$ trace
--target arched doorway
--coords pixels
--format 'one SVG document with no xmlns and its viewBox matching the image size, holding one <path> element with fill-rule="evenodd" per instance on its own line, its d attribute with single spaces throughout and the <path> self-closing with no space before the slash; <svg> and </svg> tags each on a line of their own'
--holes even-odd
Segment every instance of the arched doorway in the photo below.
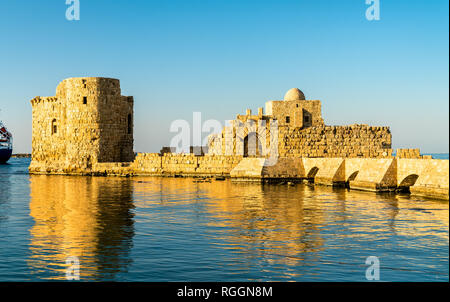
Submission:
<svg viewBox="0 0 450 302">
<path fill-rule="evenodd" d="M 250 132 L 244 139 L 244 151 L 243 153 L 244 157 L 261 157 L 263 152 L 262 151 L 262 146 L 259 140 L 257 133 L 253 132 Z"/>
</svg>

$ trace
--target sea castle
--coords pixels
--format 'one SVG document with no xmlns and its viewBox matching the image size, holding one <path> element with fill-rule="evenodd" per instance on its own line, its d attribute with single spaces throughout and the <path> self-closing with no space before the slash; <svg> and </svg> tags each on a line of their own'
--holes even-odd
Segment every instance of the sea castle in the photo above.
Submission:
<svg viewBox="0 0 450 302">
<path fill-rule="evenodd" d="M 66 79 L 59 84 L 54 97 L 35 97 L 32 101 L 32 161 L 28 170 L 33 174 L 54 174 L 112 176 L 132 176 L 139 175 L 172 176 L 231 177 L 234 181 L 293 182 L 304 181 L 333 186 L 344 186 L 354 189 L 382 192 L 408 191 L 412 194 L 449 200 L 449 161 L 433 159 L 429 156 L 421 155 L 418 149 L 398 149 L 394 157 L 391 147 L 392 139 L 389 127 L 363 125 L 329 126 L 324 123 L 321 112 L 321 102 L 317 100 L 307 100 L 302 92 L 296 88 L 289 90 L 282 100 L 269 101 L 255 114 L 248 108 L 245 115 L 237 115 L 230 125 L 223 128 L 222 133 L 210 135 L 207 147 L 197 152 L 183 154 L 168 152 L 135 154 L 133 150 L 133 97 L 121 95 L 120 82 L 116 79 L 92 77 Z"/>
</svg>

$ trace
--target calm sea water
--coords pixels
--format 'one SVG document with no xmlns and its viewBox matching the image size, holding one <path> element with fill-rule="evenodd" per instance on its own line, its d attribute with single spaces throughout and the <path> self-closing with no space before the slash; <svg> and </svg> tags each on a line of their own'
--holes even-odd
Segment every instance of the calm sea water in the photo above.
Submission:
<svg viewBox="0 0 450 302">
<path fill-rule="evenodd" d="M 406 196 L 384 195 L 324 187 L 248 184 L 214 180 L 210 183 L 194 183 L 193 179 L 148 177 L 117 178 L 53 176 L 31 176 L 27 174 L 28 159 L 12 159 L 9 165 L 0 166 L 0 281 L 65 280 L 66 257 L 79 256 L 81 280 L 118 281 L 366 281 L 366 257 L 377 256 L 381 264 L 380 281 L 449 281 L 449 203 L 440 201 Z"/>
</svg>

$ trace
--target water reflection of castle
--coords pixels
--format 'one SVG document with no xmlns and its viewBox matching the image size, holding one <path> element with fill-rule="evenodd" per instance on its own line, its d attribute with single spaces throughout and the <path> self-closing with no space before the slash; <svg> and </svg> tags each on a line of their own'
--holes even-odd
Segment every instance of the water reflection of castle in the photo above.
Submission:
<svg viewBox="0 0 450 302">
<path fill-rule="evenodd" d="M 244 257 L 264 259 L 290 265 L 297 265 L 302 262 L 316 257 L 315 253 L 323 248 L 324 242 L 319 227 L 324 224 L 324 212 L 314 200 L 303 197 L 310 196 L 311 187 L 301 186 L 292 187 L 282 186 L 262 186 L 258 184 L 236 184 L 231 182 L 193 183 L 191 179 L 175 178 L 155 178 L 137 177 L 134 186 L 134 195 L 148 206 L 171 206 L 175 202 L 166 196 L 181 196 L 194 200 L 202 200 L 202 206 L 204 211 L 213 217 L 204 227 L 227 231 L 214 233 L 214 238 L 219 244 L 236 251 Z M 193 220 L 184 222 L 188 224 L 194 224 L 200 222 Z M 161 192 L 161 198 L 157 199 L 154 192 Z M 186 199 L 180 199 L 179 203 L 186 203 Z"/>
<path fill-rule="evenodd" d="M 65 279 L 65 259 L 70 256 L 79 256 L 81 264 L 81 280 L 120 280 L 120 275 L 130 269 L 132 241 L 134 237 L 134 205 L 139 215 L 139 223 L 147 223 L 153 238 L 167 240 L 159 222 L 176 222 L 172 231 L 183 238 L 172 240 L 188 251 L 191 240 L 184 235 L 186 228 L 201 226 L 210 237 L 206 245 L 216 245 L 237 255 L 237 259 L 226 263 L 230 266 L 251 263 L 265 263 L 272 265 L 286 265 L 292 269 L 277 272 L 283 277 L 289 278 L 302 274 L 303 266 L 328 261 L 322 257 L 330 238 L 340 238 L 344 241 L 356 243 L 367 240 L 364 234 L 380 234 L 388 236 L 399 236 L 398 245 L 407 244 L 421 232 L 428 235 L 416 243 L 428 244 L 429 235 L 448 240 L 448 233 L 436 231 L 436 225 L 444 225 L 448 230 L 448 205 L 436 203 L 423 203 L 412 200 L 408 197 L 371 195 L 360 192 L 326 187 L 267 185 L 224 182 L 195 182 L 187 178 L 157 178 L 153 177 L 117 178 L 50 176 L 31 175 L 30 179 L 31 187 L 30 214 L 36 222 L 30 230 L 31 235 L 29 265 L 31 273 L 42 279 Z M 137 244 L 144 246 L 146 255 L 154 240 Z M 164 254 L 166 246 L 158 246 L 160 254 Z M 166 257 L 157 261 L 173 261 Z M 149 271 L 154 271 L 155 267 L 144 267 Z M 355 223 L 362 219 L 367 223 Z M 135 265 L 140 260 L 135 258 Z"/>
<path fill-rule="evenodd" d="M 191 179 L 179 178 L 160 178 L 136 177 L 134 184 L 134 195 L 138 201 L 137 207 L 170 207 L 177 203 L 190 203 L 200 199 L 204 211 L 212 216 L 204 227 L 221 230 L 215 233 L 215 239 L 220 245 L 238 252 L 243 257 L 255 257 L 270 262 L 292 266 L 300 266 L 304 263 L 318 262 L 322 261 L 320 252 L 326 249 L 327 240 L 332 236 L 355 242 L 361 240 L 361 234 L 370 234 L 375 231 L 371 229 L 376 226 L 378 232 L 404 238 L 414 238 L 416 230 L 410 227 L 407 221 L 412 219 L 416 227 L 430 235 L 449 239 L 448 235 L 437 232 L 433 229 L 436 224 L 441 224 L 448 228 L 448 211 L 440 210 L 446 208 L 445 204 L 419 202 L 407 196 L 364 194 L 364 192 L 335 189 L 327 187 L 267 185 L 225 182 L 214 182 L 194 183 Z M 419 203 L 424 207 L 423 212 L 411 211 Z M 339 233 L 331 234 L 326 230 L 335 229 L 337 224 L 341 228 Z M 367 223 L 354 225 L 362 216 L 366 217 Z M 205 223 L 194 220 L 185 220 L 185 224 Z"/>
<path fill-rule="evenodd" d="M 79 258 L 82 267 L 80 271 L 82 280 L 92 279 L 113 280 L 116 274 L 126 270 L 130 259 L 129 255 L 134 233 L 132 193 L 132 185 L 130 181 L 122 179 L 88 178 L 76 177 L 43 176 L 31 176 L 30 181 L 31 190 L 30 215 L 35 219 L 35 224 L 30 230 L 31 239 L 29 265 L 33 274 L 41 275 L 43 279 L 65 279 L 66 257 L 75 256 Z"/>
</svg>

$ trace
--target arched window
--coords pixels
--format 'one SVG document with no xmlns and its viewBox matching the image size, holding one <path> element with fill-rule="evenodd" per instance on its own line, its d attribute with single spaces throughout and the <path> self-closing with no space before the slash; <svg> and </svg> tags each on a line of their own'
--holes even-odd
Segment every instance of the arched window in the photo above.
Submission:
<svg viewBox="0 0 450 302">
<path fill-rule="evenodd" d="M 248 157 L 251 156 L 256 157 L 254 156 L 259 157 L 263 156 L 262 144 L 259 140 L 258 134 L 255 132 L 250 132 L 244 139 L 244 157 Z"/>
<path fill-rule="evenodd" d="M 57 134 L 57 120 L 55 119 L 53 119 L 51 125 L 51 129 L 52 135 Z"/>
</svg>

